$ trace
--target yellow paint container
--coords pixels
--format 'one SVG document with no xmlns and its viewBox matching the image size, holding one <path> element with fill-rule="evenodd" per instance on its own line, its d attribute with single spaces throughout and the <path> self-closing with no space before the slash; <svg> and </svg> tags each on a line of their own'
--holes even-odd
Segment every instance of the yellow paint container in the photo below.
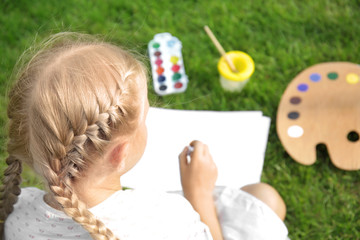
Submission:
<svg viewBox="0 0 360 240">
<path fill-rule="evenodd" d="M 226 57 L 227 55 L 233 63 L 238 72 L 232 72 L 226 61 L 224 57 L 221 57 L 218 63 L 218 69 L 220 76 L 220 81 L 221 85 L 225 90 L 235 92 L 240 92 L 249 80 L 253 73 L 255 69 L 255 65 L 253 59 L 247 54 L 241 51 L 231 51 L 226 53 Z"/>
</svg>

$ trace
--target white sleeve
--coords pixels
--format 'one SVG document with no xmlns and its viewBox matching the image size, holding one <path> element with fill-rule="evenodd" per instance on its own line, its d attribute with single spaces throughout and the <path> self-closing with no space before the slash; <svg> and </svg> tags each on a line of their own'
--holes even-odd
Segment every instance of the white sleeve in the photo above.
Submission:
<svg viewBox="0 0 360 240">
<path fill-rule="evenodd" d="M 195 211 L 189 201 L 181 195 L 177 194 L 168 194 L 170 199 L 171 204 L 176 204 L 177 208 L 175 213 L 177 216 L 181 216 L 184 220 L 184 228 L 187 229 L 188 237 L 187 239 L 196 240 L 213 240 L 212 236 L 209 229 L 207 225 L 200 221 L 200 215 Z M 181 226 L 181 222 L 179 225 Z"/>
</svg>

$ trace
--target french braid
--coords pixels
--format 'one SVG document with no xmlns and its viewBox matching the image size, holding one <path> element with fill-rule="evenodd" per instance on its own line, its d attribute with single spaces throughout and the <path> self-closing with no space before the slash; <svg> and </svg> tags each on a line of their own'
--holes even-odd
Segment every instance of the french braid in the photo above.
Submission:
<svg viewBox="0 0 360 240">
<path fill-rule="evenodd" d="M 21 162 L 13 156 L 9 156 L 6 161 L 8 166 L 4 173 L 3 184 L 0 188 L 0 239 L 2 239 L 4 232 L 5 221 L 7 217 L 13 210 L 13 204 L 15 204 L 19 195 L 21 191 L 19 186 L 21 182 L 21 178 L 22 166 Z"/>
<path fill-rule="evenodd" d="M 95 41 L 84 35 L 69 33 L 63 33 L 51 37 L 50 41 L 46 42 L 43 47 L 23 68 L 9 96 L 8 116 L 10 120 L 8 149 L 9 155 L 8 162 L 9 166 L 4 181 L 4 185 L 0 190 L 0 221 L 4 222 L 20 192 L 21 161 L 25 162 L 45 179 L 49 189 L 63 211 L 86 229 L 94 239 L 117 239 L 109 229 L 91 213 L 73 190 L 73 182 L 76 178 L 80 178 L 82 174 L 96 159 L 102 155 L 113 138 L 117 135 L 131 133 L 137 127 L 142 97 L 137 89 L 140 85 L 146 87 L 146 74 L 145 67 L 129 53 L 113 45 Z"/>
<path fill-rule="evenodd" d="M 50 174 L 45 178 L 48 179 L 49 187 L 53 194 L 65 213 L 79 223 L 91 234 L 94 239 L 108 239 L 110 240 L 117 239 L 110 230 L 106 228 L 104 224 L 95 217 L 93 215 L 79 199 L 72 189 L 72 183 L 71 179 L 75 177 L 79 177 L 79 173 L 83 170 L 85 165 L 84 158 L 89 158 L 86 150 L 87 146 L 85 145 L 90 145 L 95 148 L 96 151 L 101 151 L 103 148 L 105 143 L 111 139 L 111 133 L 109 125 L 113 124 L 117 118 L 113 111 L 112 114 L 106 113 L 99 114 L 98 119 L 94 124 L 87 126 L 84 133 L 73 138 L 70 151 L 61 151 L 66 153 L 61 162 L 59 159 L 53 159 L 50 169 L 46 172 Z"/>
</svg>

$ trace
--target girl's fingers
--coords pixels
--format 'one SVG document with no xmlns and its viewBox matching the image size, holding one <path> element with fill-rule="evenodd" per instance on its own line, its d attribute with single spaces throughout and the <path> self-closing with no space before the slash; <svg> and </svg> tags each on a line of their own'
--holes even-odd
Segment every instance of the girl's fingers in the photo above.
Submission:
<svg viewBox="0 0 360 240">
<path fill-rule="evenodd" d="M 204 155 L 208 155 L 209 153 L 209 149 L 207 145 L 205 144 L 204 143 L 203 149 L 203 153 Z"/>
<path fill-rule="evenodd" d="M 193 148 L 192 156 L 199 156 L 200 154 L 200 157 L 203 153 L 203 148 L 204 144 L 201 142 L 197 140 L 195 140 L 191 142 L 190 145 L 190 146 L 194 147 Z"/>
<path fill-rule="evenodd" d="M 194 148 L 193 155 L 194 156 L 201 157 L 202 160 L 204 156 L 209 156 L 210 154 L 210 153 L 209 149 L 207 145 L 199 141 L 195 140 L 191 142 L 190 145 L 191 146 Z"/>
<path fill-rule="evenodd" d="M 187 154 L 188 150 L 186 146 L 181 153 L 179 155 L 179 160 L 180 168 L 182 168 L 186 166 L 187 164 Z"/>
</svg>

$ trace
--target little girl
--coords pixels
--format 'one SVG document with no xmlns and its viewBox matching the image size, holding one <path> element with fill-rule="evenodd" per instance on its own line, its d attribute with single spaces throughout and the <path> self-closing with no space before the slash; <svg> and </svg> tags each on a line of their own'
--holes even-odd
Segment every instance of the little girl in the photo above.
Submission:
<svg viewBox="0 0 360 240">
<path fill-rule="evenodd" d="M 61 33 L 51 37 L 34 56 L 21 67 L 15 83 L 9 94 L 8 116 L 9 120 L 9 133 L 7 166 L 0 191 L 0 240 L 39 239 L 227 239 L 286 239 L 287 229 L 282 221 L 285 217 L 285 205 L 278 193 L 270 185 L 260 184 L 246 186 L 242 190 L 214 187 L 218 172 L 206 145 L 197 140 L 189 144 L 195 149 L 190 155 L 191 161 L 187 162 L 188 147 L 179 154 L 182 187 L 184 195 L 157 192 L 156 187 L 147 191 L 121 189 L 121 176 L 131 169 L 141 158 L 146 145 L 147 131 L 145 123 L 149 104 L 147 98 L 147 73 L 143 64 L 128 52 L 111 44 L 102 42 L 81 34 Z M 22 166 L 24 162 L 43 178 L 47 188 L 46 192 L 33 187 L 20 189 Z"/>
</svg>

